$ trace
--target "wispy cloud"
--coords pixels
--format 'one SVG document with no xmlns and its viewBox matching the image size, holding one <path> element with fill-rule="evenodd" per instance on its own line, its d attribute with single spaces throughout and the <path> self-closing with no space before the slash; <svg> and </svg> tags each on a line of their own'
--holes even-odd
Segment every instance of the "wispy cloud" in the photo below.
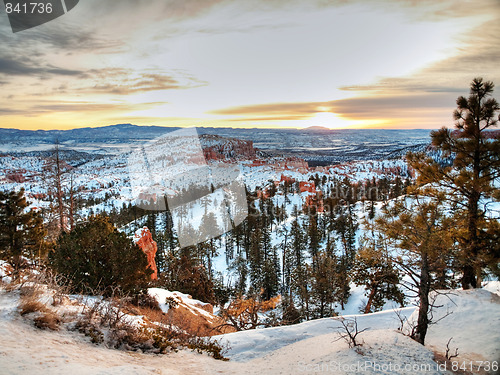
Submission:
<svg viewBox="0 0 500 375">
<path fill-rule="evenodd" d="M 341 90 L 364 93 L 393 95 L 397 93 L 447 93 L 451 94 L 462 93 L 472 79 L 479 76 L 495 82 L 500 82 L 500 48 L 500 6 L 492 14 L 495 18 L 482 24 L 468 33 L 466 38 L 462 37 L 462 45 L 458 52 L 449 57 L 440 60 L 405 77 L 385 77 L 369 84 L 341 86 Z"/>
<path fill-rule="evenodd" d="M 168 72 L 164 72 L 158 71 L 153 73 L 148 71 L 139 73 L 124 69 L 106 69 L 102 70 L 93 70 L 86 73 L 95 84 L 80 88 L 79 91 L 90 92 L 123 95 L 134 93 L 164 90 L 170 90 L 187 89 L 206 85 L 207 83 L 185 73 L 176 71 Z"/>
<path fill-rule="evenodd" d="M 48 101 L 40 101 L 38 104 L 29 106 L 27 111 L 25 108 L 19 109 L 0 107 L 0 113 L 9 115 L 22 114 L 29 116 L 35 116 L 57 112 L 73 112 L 82 114 L 92 112 L 107 112 L 112 111 L 120 113 L 148 109 L 165 104 L 164 102 L 151 102 L 138 104 L 122 103 L 98 103 L 86 101 L 68 101 L 64 102 Z"/>
<path fill-rule="evenodd" d="M 346 118 L 358 120 L 403 116 L 410 111 L 430 109 L 448 108 L 452 109 L 454 105 L 454 98 L 447 93 L 437 93 L 430 95 L 406 95 L 359 97 L 321 102 L 276 103 L 272 104 L 262 104 L 232 107 L 218 110 L 210 111 L 210 114 L 232 116 L 229 120 L 238 121 L 254 121 L 299 120 L 324 112 L 331 112 Z"/>
<path fill-rule="evenodd" d="M 42 78 L 48 75 L 78 76 L 83 74 L 83 72 L 79 70 L 67 69 L 54 66 L 49 64 L 39 65 L 35 62 L 29 59 L 22 57 L 0 57 L 0 75 L 13 76 L 38 76 Z"/>
</svg>

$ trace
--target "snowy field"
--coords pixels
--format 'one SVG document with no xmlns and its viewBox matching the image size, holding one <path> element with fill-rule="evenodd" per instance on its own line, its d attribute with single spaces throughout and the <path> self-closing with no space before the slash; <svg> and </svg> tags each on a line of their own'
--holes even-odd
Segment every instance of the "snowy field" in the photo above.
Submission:
<svg viewBox="0 0 500 375">
<path fill-rule="evenodd" d="M 361 346 L 351 349 L 339 335 L 339 323 L 337 319 L 328 318 L 311 321 L 292 326 L 262 329 L 228 334 L 220 338 L 232 347 L 227 355 L 230 360 L 225 362 L 185 350 L 164 355 L 147 354 L 114 350 L 92 344 L 82 335 L 67 331 L 55 332 L 37 330 L 17 312 L 18 297 L 16 293 L 8 293 L 0 287 L 0 374 L 165 374 L 327 374 L 448 374 L 452 363 L 435 363 L 433 349 L 443 355 L 449 338 L 454 337 L 449 347 L 459 349 L 459 356 L 451 360 L 466 365 L 498 361 L 500 353 L 500 296 L 486 290 L 498 291 L 498 282 L 487 285 L 486 289 L 466 291 L 457 290 L 438 296 L 437 304 L 442 305 L 435 313 L 435 319 L 448 315 L 430 327 L 427 346 L 423 347 L 397 330 L 400 323 L 394 311 L 390 310 L 372 314 L 343 317 L 357 319 L 359 329 L 368 329 L 358 336 Z M 415 308 L 403 308 L 400 315 L 408 317 L 411 323 Z M 489 373 L 475 369 L 472 373 Z"/>
</svg>

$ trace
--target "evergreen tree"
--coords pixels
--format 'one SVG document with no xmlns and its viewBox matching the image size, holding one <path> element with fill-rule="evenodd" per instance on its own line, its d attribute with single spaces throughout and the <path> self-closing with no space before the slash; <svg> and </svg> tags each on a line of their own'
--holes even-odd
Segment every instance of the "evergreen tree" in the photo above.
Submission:
<svg viewBox="0 0 500 375">
<path fill-rule="evenodd" d="M 363 310 L 364 314 L 378 311 L 382 308 L 386 300 L 393 300 L 402 306 L 404 301 L 404 296 L 398 287 L 400 280 L 399 274 L 383 245 L 378 241 L 368 241 L 360 250 L 357 254 L 353 270 L 353 280 L 356 284 L 365 286 L 368 294 L 368 300 Z"/>
<path fill-rule="evenodd" d="M 307 235 L 308 241 L 309 253 L 313 262 L 313 268 L 316 269 L 316 261 L 318 252 L 320 248 L 321 235 L 319 231 L 318 224 L 318 217 L 316 212 L 316 208 L 313 206 L 309 212 L 308 218 L 308 222 Z"/>
<path fill-rule="evenodd" d="M 81 292 L 88 292 L 88 290 L 101 290 L 107 294 L 111 293 L 113 288 L 118 288 L 122 291 L 137 291 L 141 289 L 147 284 L 149 276 L 152 272 L 148 267 L 146 256 L 138 246 L 113 226 L 105 216 L 93 216 L 86 222 L 77 226 L 71 232 L 62 232 L 57 241 L 55 249 L 49 255 L 50 264 L 58 272 L 71 279 L 74 291 Z"/>
<path fill-rule="evenodd" d="M 280 265 L 275 246 L 274 248 L 273 246 L 271 254 L 264 260 L 264 263 L 262 269 L 262 281 L 261 298 L 264 300 L 268 300 L 278 295 L 279 290 L 280 286 L 280 280 L 281 274 L 280 269 Z"/>
<path fill-rule="evenodd" d="M 250 293 L 258 293 L 262 287 L 263 279 L 262 269 L 264 262 L 263 254 L 261 246 L 262 240 L 262 231 L 259 224 L 253 231 L 250 237 L 251 238 L 250 245 L 250 255 L 248 259 L 249 263 L 250 283 Z"/>
<path fill-rule="evenodd" d="M 299 310 L 307 315 L 308 311 L 309 296 L 308 287 L 308 266 L 305 262 L 304 252 L 305 248 L 305 243 L 303 231 L 299 221 L 299 213 L 298 209 L 295 205 L 294 207 L 292 215 L 294 219 L 291 224 L 290 236 L 291 238 L 291 254 L 290 254 L 292 270 L 290 278 L 291 292 L 292 299 L 295 292 L 300 301 Z"/>
<path fill-rule="evenodd" d="M 282 269 L 281 273 L 282 277 L 281 285 L 282 287 L 282 294 L 290 295 L 291 280 L 291 276 L 293 265 L 292 248 L 289 239 L 289 231 L 287 225 L 283 225 L 278 228 L 277 232 L 279 236 L 283 238 L 282 242 L 278 245 L 280 248 L 282 253 L 282 257 L 281 261 Z"/>
<path fill-rule="evenodd" d="M 451 157 L 453 161 L 452 167 L 427 157 L 422 154 L 412 154 L 408 156 L 409 163 L 418 173 L 418 184 L 436 183 L 451 192 L 447 197 L 448 202 L 456 207 L 455 223 L 462 225 L 460 266 L 462 271 L 462 285 L 463 289 L 479 287 L 482 269 L 488 265 L 497 267 L 500 259 L 499 233 L 495 228 L 499 223 L 487 217 L 485 210 L 481 208 L 480 201 L 484 198 L 500 199 L 499 189 L 493 183 L 500 175 L 500 139 L 497 135 L 490 138 L 491 133 L 486 130 L 498 125 L 497 113 L 500 109 L 498 102 L 491 97 L 494 87 L 493 83 L 476 77 L 471 84 L 469 98 L 461 96 L 457 99 L 457 108 L 454 113 L 456 131 L 452 131 L 446 128 L 431 133 L 433 146 L 446 157 Z"/>
<path fill-rule="evenodd" d="M 188 294 L 194 298 L 209 303 L 215 303 L 214 285 L 208 274 L 206 268 L 201 264 L 201 260 L 196 255 L 196 246 L 188 246 L 180 249 L 176 255 L 170 254 L 171 258 L 168 263 L 168 268 L 164 274 L 164 276 L 160 281 L 166 288 Z"/>
<path fill-rule="evenodd" d="M 312 272 L 311 293 L 312 301 L 315 301 L 316 308 L 312 315 L 316 318 L 321 318 L 334 315 L 334 312 L 331 305 L 335 302 L 339 292 L 339 288 L 336 276 L 336 258 L 331 256 L 325 251 L 321 251 L 315 255 L 315 259 L 312 260 L 316 266 Z"/>
<path fill-rule="evenodd" d="M 295 324 L 300 322 L 301 317 L 300 313 L 295 306 L 293 299 L 289 294 L 283 294 L 281 303 L 282 311 L 282 324 L 286 325 Z"/>
<path fill-rule="evenodd" d="M 356 251 L 355 245 L 356 243 L 356 231 L 358 227 L 357 221 L 355 214 L 354 205 L 347 203 L 346 204 L 337 206 L 337 210 L 338 214 L 333 225 L 334 228 L 341 241 L 343 253 L 343 258 L 345 261 L 346 272 L 349 271 L 353 263 Z"/>
<path fill-rule="evenodd" d="M 26 256 L 32 259 L 36 257 L 41 258 L 46 255 L 47 245 L 44 239 L 46 234 L 40 213 L 33 210 L 25 212 L 29 204 L 24 195 L 24 188 L 18 192 L 14 191 L 8 192 L 4 192 L 0 191 L 0 249 L 2 258 L 9 259 L 17 272 L 21 264 L 21 256 Z"/>
<path fill-rule="evenodd" d="M 429 315 L 432 304 L 429 299 L 429 295 L 435 286 L 436 262 L 442 253 L 448 252 L 453 246 L 453 238 L 452 234 L 453 221 L 445 215 L 442 205 L 442 196 L 434 192 L 437 198 L 430 201 L 421 201 L 418 196 L 414 196 L 399 200 L 384 210 L 384 215 L 377 220 L 377 229 L 397 247 L 399 253 L 391 259 L 411 281 L 402 281 L 401 285 L 419 297 L 419 311 L 416 328 L 412 335 L 415 340 L 424 344 L 429 322 Z"/>
<path fill-rule="evenodd" d="M 236 279 L 234 283 L 234 292 L 235 296 L 240 297 L 244 295 L 246 291 L 248 272 L 248 268 L 246 259 L 242 256 L 244 255 L 240 253 L 229 266 L 229 270 L 235 275 Z"/>
</svg>

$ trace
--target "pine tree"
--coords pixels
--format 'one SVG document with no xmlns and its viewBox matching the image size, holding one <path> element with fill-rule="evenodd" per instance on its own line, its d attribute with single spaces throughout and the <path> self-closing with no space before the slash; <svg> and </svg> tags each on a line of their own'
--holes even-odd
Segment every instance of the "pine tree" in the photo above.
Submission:
<svg viewBox="0 0 500 375">
<path fill-rule="evenodd" d="M 280 265 L 275 247 L 273 247 L 271 253 L 264 261 L 262 269 L 262 281 L 261 298 L 264 300 L 268 300 L 278 295 L 280 286 L 280 280 L 281 274 L 280 269 Z"/>
<path fill-rule="evenodd" d="M 85 292 L 97 290 L 109 295 L 115 287 L 124 292 L 141 290 L 147 283 L 152 272 L 148 267 L 146 256 L 139 247 L 123 233 L 118 231 L 105 216 L 92 216 L 88 221 L 76 226 L 71 232 L 62 232 L 57 241 L 55 248 L 49 255 L 50 264 L 58 272 L 71 279 L 74 291 Z"/>
<path fill-rule="evenodd" d="M 493 83 L 476 77 L 471 84 L 469 98 L 461 96 L 457 99 L 457 108 L 454 113 L 456 131 L 452 131 L 446 128 L 431 133 L 433 146 L 445 156 L 453 158 L 453 165 L 449 166 L 419 154 L 410 154 L 408 158 L 410 166 L 418 172 L 418 184 L 423 185 L 429 183 L 436 183 L 450 192 L 447 198 L 448 202 L 456 207 L 456 224 L 462 224 L 463 232 L 461 239 L 461 255 L 462 285 L 464 289 L 479 287 L 482 269 L 488 264 L 496 266 L 500 261 L 499 232 L 492 229 L 499 224 L 494 220 L 489 219 L 479 203 L 484 198 L 500 199 L 500 193 L 493 183 L 496 178 L 500 177 L 500 137 L 492 135 L 488 130 L 498 124 L 497 113 L 500 109 L 498 102 L 491 97 L 494 87 Z"/>
<path fill-rule="evenodd" d="M 300 300 L 299 310 L 306 315 L 308 314 L 309 293 L 308 290 L 308 266 L 305 262 L 304 252 L 305 248 L 305 241 L 302 227 L 299 220 L 299 212 L 297 206 L 294 206 L 292 215 L 294 219 L 291 224 L 290 237 L 290 250 L 291 269 L 292 271 L 290 276 L 291 296 L 293 298 L 293 292 Z"/>
<path fill-rule="evenodd" d="M 46 235 L 46 231 L 43 226 L 43 222 L 39 212 L 32 210 L 25 212 L 29 204 L 24 195 L 24 188 L 17 192 L 15 191 L 7 192 L 0 191 L 0 249 L 2 257 L 9 259 L 17 272 L 21 264 L 21 257 L 26 256 L 32 259 L 36 257 L 41 258 L 45 256 L 48 247 L 44 239 Z"/>
<path fill-rule="evenodd" d="M 356 243 L 356 231 L 358 227 L 357 221 L 353 204 L 348 203 L 346 204 L 337 206 L 338 215 L 335 220 L 333 226 L 340 239 L 342 245 L 343 255 L 345 262 L 346 271 L 349 271 L 353 263 L 356 251 L 355 245 Z"/>
<path fill-rule="evenodd" d="M 244 295 L 246 291 L 248 272 L 248 268 L 246 260 L 240 252 L 237 256 L 229 266 L 229 270 L 235 275 L 236 279 L 234 283 L 234 292 L 235 296 L 240 297 Z"/>
<path fill-rule="evenodd" d="M 206 267 L 210 280 L 212 277 L 212 259 L 217 255 L 215 243 L 215 239 L 213 237 L 213 233 L 217 233 L 219 232 L 217 220 L 215 214 L 212 212 L 206 212 L 202 218 L 201 224 L 199 229 L 197 235 L 200 240 L 208 238 L 208 239 L 202 242 L 199 242 L 197 247 L 200 251 L 200 257 L 206 261 Z"/>
<path fill-rule="evenodd" d="M 399 250 L 392 260 L 411 281 L 402 281 L 401 285 L 411 292 L 416 294 L 419 299 L 419 311 L 416 329 L 411 335 L 418 343 L 424 344 L 429 322 L 429 315 L 432 305 L 428 296 L 435 286 L 435 280 L 436 262 L 440 255 L 453 247 L 453 235 L 452 237 L 453 222 L 450 218 L 446 217 L 442 206 L 443 200 L 443 195 L 435 192 L 436 200 L 423 201 L 416 195 L 395 201 L 391 206 L 387 206 L 382 217 L 376 221 L 377 229 Z"/>
<path fill-rule="evenodd" d="M 264 262 L 263 254 L 261 246 L 262 240 L 262 230 L 259 224 L 253 231 L 250 237 L 251 238 L 250 245 L 250 251 L 248 261 L 249 261 L 250 277 L 250 290 L 252 293 L 256 293 L 261 290 L 262 284 L 262 277 L 263 279 L 262 269 Z"/>
<path fill-rule="evenodd" d="M 277 230 L 277 234 L 283 239 L 279 245 L 282 253 L 281 265 L 282 265 L 281 273 L 282 277 L 281 283 L 282 289 L 282 293 L 289 296 L 291 292 L 290 290 L 291 284 L 291 274 L 293 266 L 292 250 L 291 245 L 289 239 L 289 231 L 286 224 L 281 226 Z"/>
<path fill-rule="evenodd" d="M 334 315 L 332 305 L 336 300 L 339 293 L 339 288 L 336 276 L 336 258 L 331 256 L 325 251 L 320 251 L 315 255 L 315 259 L 312 260 L 316 265 L 315 269 L 312 270 L 311 295 L 312 299 L 317 307 L 313 312 L 313 316 L 317 318 L 321 318 Z"/>
<path fill-rule="evenodd" d="M 308 247 L 309 253 L 313 262 L 313 268 L 317 267 L 316 266 L 316 257 L 320 248 L 321 235 L 319 231 L 318 224 L 318 217 L 314 205 L 309 212 L 308 219 L 307 235 L 308 241 Z"/>
<path fill-rule="evenodd" d="M 48 189 L 48 193 L 51 201 L 46 217 L 48 223 L 49 235 L 52 240 L 55 240 L 61 231 L 67 231 L 74 228 L 77 220 L 77 211 L 79 202 L 78 195 L 78 186 L 76 186 L 76 179 L 74 173 L 71 172 L 72 168 L 69 164 L 62 159 L 58 143 L 56 141 L 52 157 L 48 158 L 43 168 L 44 172 L 42 178 L 44 178 Z"/>
<path fill-rule="evenodd" d="M 378 311 L 381 309 L 387 300 L 393 300 L 402 306 L 404 301 L 404 296 L 398 287 L 400 280 L 400 276 L 392 261 L 383 245 L 378 241 L 374 240 L 372 241 L 367 241 L 363 247 L 357 253 L 352 275 L 353 280 L 356 284 L 365 286 L 368 294 L 368 300 L 363 310 L 364 314 Z"/>
<path fill-rule="evenodd" d="M 171 259 L 168 262 L 168 267 L 161 281 L 168 289 L 182 292 L 190 295 L 194 298 L 209 303 L 215 303 L 214 285 L 208 274 L 206 268 L 201 264 L 201 260 L 196 255 L 197 250 L 195 245 L 181 248 L 176 254 L 170 254 Z"/>
</svg>

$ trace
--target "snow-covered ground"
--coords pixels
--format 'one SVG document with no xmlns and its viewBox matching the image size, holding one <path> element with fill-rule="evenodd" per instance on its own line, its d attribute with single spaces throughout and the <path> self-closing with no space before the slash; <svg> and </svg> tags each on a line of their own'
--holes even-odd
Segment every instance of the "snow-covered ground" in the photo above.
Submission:
<svg viewBox="0 0 500 375">
<path fill-rule="evenodd" d="M 185 351 L 166 356 L 147 355 L 113 350 L 91 344 L 81 335 L 66 331 L 56 332 L 39 330 L 28 324 L 19 314 L 16 310 L 17 302 L 15 295 L 0 289 L 0 374 L 5 375 L 27 374 L 80 375 L 97 374 L 101 375 L 116 374 L 130 375 L 137 374 L 205 374 L 203 367 L 210 362 L 208 357 Z"/>
<path fill-rule="evenodd" d="M 344 374 L 447 374 L 451 364 L 435 363 L 433 349 L 443 354 L 449 337 L 453 337 L 450 348 L 458 347 L 460 356 L 451 360 L 469 365 L 478 361 L 489 361 L 490 365 L 500 358 L 500 297 L 485 290 L 455 291 L 447 295 L 440 295 L 437 301 L 441 306 L 434 315 L 437 319 L 447 313 L 451 314 L 430 327 L 427 346 L 422 346 L 398 331 L 399 321 L 395 312 L 391 310 L 366 315 L 344 316 L 345 319 L 357 319 L 359 329 L 368 329 L 358 336 L 361 347 L 351 348 L 339 335 L 339 319 L 328 318 L 311 321 L 292 326 L 270 328 L 226 334 L 220 339 L 230 345 L 229 362 L 217 361 L 207 356 L 184 350 L 174 353 L 159 355 L 119 351 L 92 344 L 81 334 L 65 331 L 57 332 L 37 330 L 17 312 L 18 298 L 16 292 L 7 292 L 0 287 L 0 374 L 208 374 L 316 374 L 321 373 Z M 409 317 L 414 312 L 415 308 L 403 308 L 400 315 Z"/>
</svg>

